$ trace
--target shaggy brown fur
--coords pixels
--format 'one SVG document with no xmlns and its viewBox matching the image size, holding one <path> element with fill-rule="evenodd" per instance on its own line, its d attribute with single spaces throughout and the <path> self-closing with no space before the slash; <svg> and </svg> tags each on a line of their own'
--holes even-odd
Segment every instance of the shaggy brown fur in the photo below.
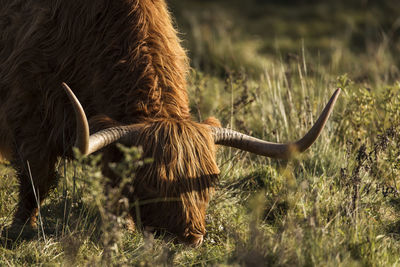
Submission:
<svg viewBox="0 0 400 267">
<path fill-rule="evenodd" d="M 94 130 L 116 124 L 123 125 L 138 122 L 149 122 L 141 137 L 147 156 L 154 156 L 155 160 L 151 167 L 143 167 L 134 181 L 136 186 L 134 198 L 147 199 L 156 197 L 162 199 L 179 197 L 180 201 L 157 203 L 141 207 L 142 221 L 182 235 L 186 232 L 204 234 L 204 220 L 206 203 L 218 170 L 214 161 L 214 145 L 206 128 L 190 121 L 185 77 L 188 69 L 187 58 L 171 22 L 164 0 L 0 0 L 0 154 L 11 160 L 17 171 L 20 182 L 20 202 L 15 217 L 16 222 L 30 220 L 31 225 L 35 224 L 36 206 L 27 168 L 28 161 L 35 186 L 42 201 L 46 196 L 50 188 L 55 182 L 54 166 L 58 157 L 70 155 L 75 135 L 75 121 L 72 107 L 61 86 L 61 82 L 68 82 L 82 104 Z M 105 159 L 117 158 L 112 148 L 106 150 Z"/>
<path fill-rule="evenodd" d="M 186 240 L 200 236 L 205 235 L 205 211 L 219 171 L 215 161 L 214 142 L 205 125 L 186 120 L 160 120 L 147 125 L 140 135 L 139 142 L 144 150 L 144 156 L 154 159 L 151 164 L 138 170 L 137 177 L 134 181 L 134 195 L 147 203 L 139 206 L 141 222 L 147 226 L 166 229 L 174 233 L 179 234 L 182 239 Z M 135 217 L 138 211 L 132 210 L 132 217 Z"/>
</svg>

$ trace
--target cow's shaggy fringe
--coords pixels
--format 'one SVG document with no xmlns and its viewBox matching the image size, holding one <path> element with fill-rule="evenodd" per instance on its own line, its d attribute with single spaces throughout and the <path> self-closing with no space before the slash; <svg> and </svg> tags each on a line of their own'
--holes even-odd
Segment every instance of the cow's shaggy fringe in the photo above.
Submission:
<svg viewBox="0 0 400 267">
<path fill-rule="evenodd" d="M 148 226 L 166 229 L 177 234 L 182 234 L 185 240 L 191 236 L 198 237 L 205 234 L 205 210 L 219 173 L 215 160 L 215 146 L 209 131 L 205 125 L 188 120 L 160 120 L 147 125 L 140 135 L 138 143 L 143 146 L 143 156 L 153 159 L 151 163 L 139 169 L 134 180 L 134 197 L 139 199 L 139 208 L 142 219 L 141 223 Z M 135 217 L 138 213 L 134 210 L 131 217 Z"/>
</svg>

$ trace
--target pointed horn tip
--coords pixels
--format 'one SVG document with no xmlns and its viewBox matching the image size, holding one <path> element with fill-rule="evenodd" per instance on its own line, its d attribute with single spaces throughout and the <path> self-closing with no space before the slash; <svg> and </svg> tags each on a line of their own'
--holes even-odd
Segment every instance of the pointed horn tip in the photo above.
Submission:
<svg viewBox="0 0 400 267">
<path fill-rule="evenodd" d="M 328 118 L 330 114 L 333 110 L 334 106 L 335 105 L 338 98 L 341 92 L 341 88 L 337 88 L 332 95 L 330 99 L 325 108 L 328 111 L 327 116 L 326 120 Z"/>
<path fill-rule="evenodd" d="M 330 99 L 325 108 L 328 108 L 328 117 L 329 115 L 332 111 L 335 104 L 341 92 L 341 88 L 337 88 L 332 95 Z"/>
<path fill-rule="evenodd" d="M 341 88 L 337 88 L 334 92 L 332 96 L 333 101 L 337 101 L 336 100 L 341 92 L 342 89 Z"/>
<path fill-rule="evenodd" d="M 64 82 L 61 83 L 63 84 L 61 84 L 65 90 L 71 90 L 69 86 Z"/>
<path fill-rule="evenodd" d="M 80 106 L 80 104 L 72 90 L 65 82 L 62 82 L 62 85 L 65 91 L 70 99 L 71 101 L 72 99 L 74 103 L 78 102 L 79 104 Z"/>
<path fill-rule="evenodd" d="M 81 131 L 80 134 L 78 129 L 77 136 L 75 146 L 78 148 L 82 155 L 88 155 L 89 153 L 89 128 L 86 116 L 84 111 L 79 101 L 75 95 L 70 87 L 64 82 L 61 83 L 68 97 L 72 103 L 75 114 L 76 119 L 77 127 Z"/>
</svg>

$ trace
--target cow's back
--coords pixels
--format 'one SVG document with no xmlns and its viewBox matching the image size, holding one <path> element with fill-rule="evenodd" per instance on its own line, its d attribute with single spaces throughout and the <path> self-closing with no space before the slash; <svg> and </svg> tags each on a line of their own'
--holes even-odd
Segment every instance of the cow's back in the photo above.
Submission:
<svg viewBox="0 0 400 267">
<path fill-rule="evenodd" d="M 75 92 L 85 109 L 89 118 L 102 114 L 122 123 L 130 123 L 145 119 L 165 117 L 188 118 L 189 112 L 185 77 L 187 70 L 187 59 L 171 22 L 164 0 L 95 0 L 91 1 L 71 0 L 65 1 L 43 0 L 18 0 L 10 1 L 0 0 L 0 149 L 11 142 L 11 138 L 19 138 L 16 134 L 28 124 L 36 125 L 38 134 L 48 135 L 47 140 L 49 146 L 59 146 L 67 140 L 62 140 L 63 136 L 73 137 L 75 124 L 72 108 L 61 87 L 61 82 L 67 82 Z"/>
</svg>

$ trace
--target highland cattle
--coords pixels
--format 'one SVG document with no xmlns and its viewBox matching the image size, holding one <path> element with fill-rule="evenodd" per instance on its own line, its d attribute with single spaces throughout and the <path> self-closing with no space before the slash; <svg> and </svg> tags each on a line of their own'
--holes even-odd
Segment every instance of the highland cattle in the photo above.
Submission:
<svg viewBox="0 0 400 267">
<path fill-rule="evenodd" d="M 74 143 L 84 155 L 100 151 L 103 155 L 103 174 L 118 183 L 119 177 L 109 169 L 109 163 L 121 161 L 121 154 L 114 144 L 118 142 L 131 146 L 143 146 L 143 157 L 153 158 L 152 162 L 139 168 L 131 181 L 133 191 L 126 194 L 130 202 L 159 199 L 140 206 L 139 214 L 142 225 L 166 230 L 177 235 L 182 242 L 193 245 L 200 245 L 205 234 L 205 214 L 219 171 L 215 158 L 216 145 L 230 146 L 268 157 L 289 158 L 292 154 L 306 150 L 317 138 L 329 116 L 339 93 L 337 90 L 310 131 L 296 143 L 276 144 L 260 140 L 221 126 L 217 119 L 210 118 L 202 122 L 191 121 L 186 82 L 188 70 L 188 59 L 174 28 L 164 0 L 94 0 L 90 1 L 74 0 L 0 0 L 0 155 L 8 159 L 16 170 L 19 181 L 19 203 L 14 216 L 14 225 L 27 223 L 35 228 L 38 209 L 36 197 L 42 202 L 56 183 L 55 165 L 59 157 L 72 158 Z M 138 211 L 132 206 L 130 212 L 135 220 Z"/>
</svg>

